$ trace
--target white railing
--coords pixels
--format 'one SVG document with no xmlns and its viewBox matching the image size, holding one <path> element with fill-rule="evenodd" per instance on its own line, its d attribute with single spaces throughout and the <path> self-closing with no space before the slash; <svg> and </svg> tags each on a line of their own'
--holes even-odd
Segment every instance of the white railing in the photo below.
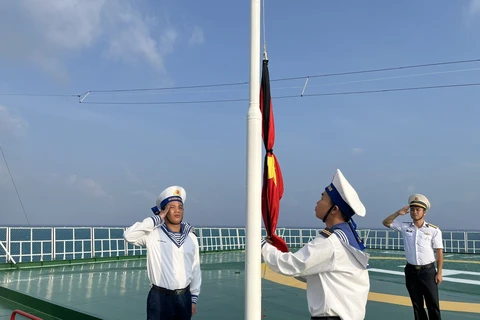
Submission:
<svg viewBox="0 0 480 320">
<path fill-rule="evenodd" d="M 58 260 L 67 260 L 129 256 L 140 256 L 146 254 L 146 249 L 126 243 L 123 238 L 124 227 L 1 227 L 0 232 L 0 240 L 16 262 L 34 262 Z M 245 250 L 245 228 L 196 228 L 195 231 L 198 237 L 201 252 Z M 445 251 L 451 253 L 480 253 L 480 232 L 443 231 L 443 240 Z M 403 250 L 403 239 L 399 233 L 387 230 L 358 230 L 368 249 Z M 276 233 L 283 237 L 289 247 L 294 248 L 301 247 L 316 236 L 321 229 L 303 229 L 279 228 Z M 9 259 L 4 249 L 0 245 L 0 263 L 8 263 Z M 264 228 L 261 235 L 265 236 Z"/>
</svg>

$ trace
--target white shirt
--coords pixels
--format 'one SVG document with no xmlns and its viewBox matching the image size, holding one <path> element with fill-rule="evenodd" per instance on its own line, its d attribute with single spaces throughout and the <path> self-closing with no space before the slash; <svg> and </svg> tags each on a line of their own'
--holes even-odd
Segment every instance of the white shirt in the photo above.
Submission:
<svg viewBox="0 0 480 320">
<path fill-rule="evenodd" d="M 404 242 L 405 254 L 407 262 L 413 265 L 426 265 L 435 262 L 435 258 L 434 249 L 443 248 L 442 233 L 438 227 L 424 222 L 420 228 L 417 228 L 413 222 L 401 222 L 394 220 L 390 226 L 391 229 L 402 233 Z"/>
<path fill-rule="evenodd" d="M 138 246 L 146 246 L 147 250 L 147 270 L 149 279 L 151 283 L 157 286 L 172 290 L 186 288 L 190 283 L 190 291 L 192 295 L 192 302 L 196 303 L 200 292 L 201 280 L 201 274 L 198 241 L 196 235 L 191 231 L 192 227 L 182 222 L 184 231 L 183 233 L 173 233 L 168 231 L 161 218 L 157 215 L 146 218 L 141 222 L 137 222 L 124 232 L 124 238 L 128 242 Z"/>
<path fill-rule="evenodd" d="M 306 278 L 307 286 L 307 294 L 308 306 L 311 316 L 338 316 L 344 320 L 364 320 L 365 312 L 370 285 L 367 267 L 369 255 L 346 244 L 336 236 L 327 234 L 326 236 L 319 235 L 295 253 L 283 253 L 268 243 L 262 245 L 262 255 L 267 266 L 275 272 L 290 276 Z"/>
</svg>

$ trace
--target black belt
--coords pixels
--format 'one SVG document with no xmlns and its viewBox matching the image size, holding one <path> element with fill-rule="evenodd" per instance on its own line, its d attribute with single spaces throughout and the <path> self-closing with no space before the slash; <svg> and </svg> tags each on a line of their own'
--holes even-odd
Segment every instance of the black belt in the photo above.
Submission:
<svg viewBox="0 0 480 320">
<path fill-rule="evenodd" d="M 342 319 L 338 316 L 313 316 L 315 317 L 311 317 L 311 319 L 315 319 L 332 320 L 340 320 Z"/>
<path fill-rule="evenodd" d="M 426 265 L 413 265 L 409 263 L 407 263 L 407 266 L 414 268 L 417 270 L 423 269 L 427 269 L 433 267 L 434 267 L 434 262 L 431 263 Z"/>
<path fill-rule="evenodd" d="M 190 285 L 189 284 L 186 288 L 180 289 L 176 289 L 172 290 L 157 286 L 152 284 L 152 289 L 158 292 L 167 293 L 165 294 L 174 295 L 179 295 L 183 294 L 188 291 L 189 291 L 190 287 Z"/>
</svg>

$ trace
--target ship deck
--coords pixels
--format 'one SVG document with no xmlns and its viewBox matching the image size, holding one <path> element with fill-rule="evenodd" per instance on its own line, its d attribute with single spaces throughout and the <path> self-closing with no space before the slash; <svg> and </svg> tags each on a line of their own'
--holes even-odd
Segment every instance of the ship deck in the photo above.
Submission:
<svg viewBox="0 0 480 320">
<path fill-rule="evenodd" d="M 20 267 L 0 271 L 0 320 L 9 319 L 13 309 L 20 309 L 31 313 L 43 319 L 146 319 L 146 299 L 149 288 L 145 259 L 129 259 L 91 263 L 83 263 L 54 266 Z M 218 319 L 244 319 L 244 251 L 201 254 L 203 285 L 197 308 L 197 314 L 192 318 L 197 320 Z M 366 320 L 384 319 L 387 313 L 389 320 L 401 320 L 414 318 L 412 309 L 404 283 L 403 268 L 405 260 L 401 251 L 371 250 L 370 271 L 371 287 L 367 309 Z M 459 320 L 470 319 L 480 319 L 480 256 L 472 254 L 445 254 L 444 273 L 444 280 L 440 287 L 441 306 L 443 318 Z M 274 273 L 263 265 L 262 288 L 262 319 L 309 319 L 305 288 L 304 284 L 290 277 L 284 277 Z"/>
</svg>

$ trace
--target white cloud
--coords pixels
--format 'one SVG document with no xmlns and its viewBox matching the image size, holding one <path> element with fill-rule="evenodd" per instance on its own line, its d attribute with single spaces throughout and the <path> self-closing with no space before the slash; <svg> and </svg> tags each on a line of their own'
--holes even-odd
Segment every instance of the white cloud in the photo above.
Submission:
<svg viewBox="0 0 480 320">
<path fill-rule="evenodd" d="M 164 56 L 172 52 L 175 44 L 178 38 L 178 34 L 174 27 L 168 24 L 159 27 L 157 18 L 143 18 L 140 13 L 136 11 L 129 5 L 123 7 L 114 1 L 116 9 L 112 12 L 108 12 L 108 20 L 111 21 L 109 37 L 108 56 L 117 59 L 127 62 L 135 62 L 139 59 L 143 59 L 151 66 L 159 70 L 163 70 L 164 66 Z M 159 38 L 155 39 L 151 36 L 150 28 L 161 30 Z"/>
<path fill-rule="evenodd" d="M 140 185 L 142 183 L 140 179 L 136 173 L 132 171 L 128 165 L 129 164 L 123 163 L 122 166 L 125 171 L 126 178 L 130 181 L 129 182 Z"/>
<path fill-rule="evenodd" d="M 473 16 L 479 14 L 480 14 L 480 1 L 478 0 L 470 0 L 470 1 L 467 8 L 468 8 L 468 11 L 469 15 Z"/>
<path fill-rule="evenodd" d="M 205 40 L 203 29 L 197 26 L 194 27 L 194 28 L 191 36 L 188 43 L 191 46 L 203 44 Z"/>
<path fill-rule="evenodd" d="M 111 127 L 115 125 L 127 125 L 121 118 L 113 114 L 108 114 L 100 110 L 95 111 L 84 108 L 79 108 L 78 105 L 60 104 L 56 105 L 48 105 L 42 108 L 35 109 L 35 112 L 48 115 L 53 118 L 59 117 L 67 119 L 73 121 L 78 121 L 82 122 L 84 121 L 101 124 L 107 127 Z"/>
<path fill-rule="evenodd" d="M 470 28 L 473 28 L 475 23 L 477 19 L 480 14 L 480 0 L 468 0 L 470 1 L 464 3 L 463 10 L 462 15 L 463 13 L 463 20 L 466 26 Z"/>
<path fill-rule="evenodd" d="M 35 0 L 22 0 L 17 3 L 28 15 L 28 16 L 41 31 L 45 32 L 43 37 L 48 43 L 60 48 L 73 50 L 87 48 L 98 38 L 102 31 L 99 27 L 102 11 L 105 8 L 106 0 L 86 1 L 67 1 L 45 0 L 40 2 Z"/>
<path fill-rule="evenodd" d="M 102 43 L 107 57 L 126 62 L 143 61 L 158 71 L 164 72 L 164 56 L 172 52 L 178 38 L 177 30 L 165 19 L 161 20 L 143 15 L 138 8 L 134 7 L 133 1 L 123 0 L 108 1 L 104 0 L 87 1 L 73 0 L 58 1 L 54 0 L 24 0 L 20 1 L 0 1 L 0 42 L 9 44 L 0 48 L 0 57 L 4 57 L 30 63 L 53 74 L 58 79 L 64 81 L 68 80 L 68 73 L 64 63 L 66 59 L 78 54 L 84 50 L 91 48 L 98 43 Z"/>
<path fill-rule="evenodd" d="M 364 152 L 364 149 L 356 147 L 351 149 L 352 153 L 356 154 L 360 154 Z"/>
<path fill-rule="evenodd" d="M 95 197 L 107 197 L 112 198 L 103 188 L 100 183 L 92 179 L 80 177 L 75 174 L 71 174 L 73 175 L 68 176 L 66 180 L 67 184 L 73 187 L 77 190 L 88 195 Z"/>
<path fill-rule="evenodd" d="M 146 190 L 142 189 L 143 190 L 136 190 L 130 193 L 133 195 L 138 195 L 143 197 L 147 199 L 148 200 L 152 201 L 152 203 L 156 200 L 157 196 L 150 192 Z"/>
<path fill-rule="evenodd" d="M 4 133 L 9 136 L 21 137 L 25 137 L 27 135 L 29 126 L 27 121 L 17 112 L 4 106 L 0 105 L 0 133 Z"/>
</svg>

